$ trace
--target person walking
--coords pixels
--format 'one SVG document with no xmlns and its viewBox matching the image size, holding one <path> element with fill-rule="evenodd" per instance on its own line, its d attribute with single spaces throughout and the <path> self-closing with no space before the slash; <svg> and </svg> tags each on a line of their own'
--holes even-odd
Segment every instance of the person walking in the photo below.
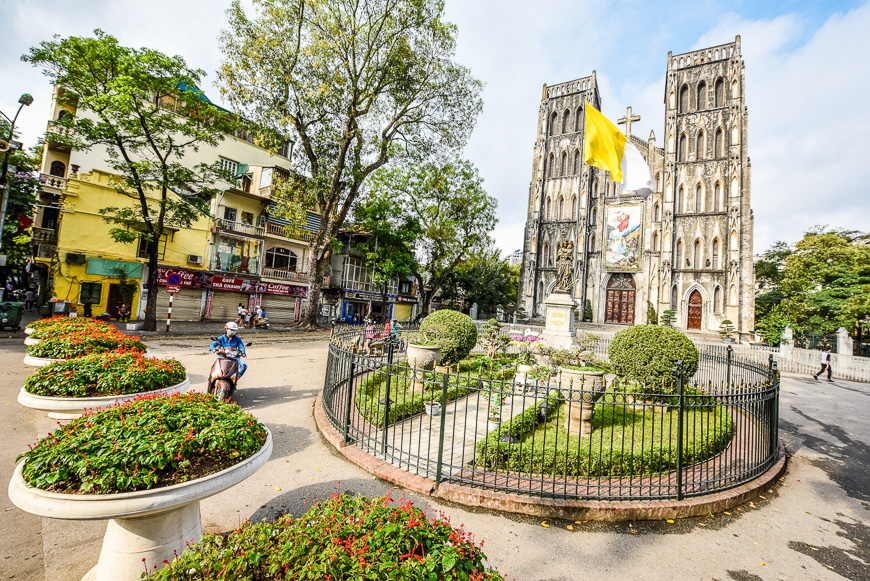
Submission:
<svg viewBox="0 0 870 581">
<path fill-rule="evenodd" d="M 35 300 L 35 294 L 33 289 L 28 288 L 25 293 L 25 307 L 27 312 L 31 312 L 34 306 Z"/>
<path fill-rule="evenodd" d="M 245 321 L 245 317 L 247 314 L 247 310 L 242 303 L 239 303 L 238 310 L 238 318 L 237 323 L 239 326 L 243 326 Z"/>
<path fill-rule="evenodd" d="M 370 347 L 371 343 L 374 338 L 374 323 L 370 318 L 366 318 L 365 323 L 364 337 L 365 337 L 363 349 L 364 348 L 364 353 L 369 354 L 370 352 Z"/>
<path fill-rule="evenodd" d="M 827 381 L 832 382 L 831 350 L 829 347 L 826 351 L 821 354 L 821 369 L 817 373 L 813 375 L 814 379 L 818 380 L 818 376 L 827 371 Z"/>
</svg>

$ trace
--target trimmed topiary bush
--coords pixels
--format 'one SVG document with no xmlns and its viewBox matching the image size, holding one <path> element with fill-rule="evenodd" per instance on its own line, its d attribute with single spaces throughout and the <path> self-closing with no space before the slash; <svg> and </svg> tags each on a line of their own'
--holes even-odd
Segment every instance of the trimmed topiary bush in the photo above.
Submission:
<svg viewBox="0 0 870 581">
<path fill-rule="evenodd" d="M 682 360 L 686 367 L 689 378 L 697 371 L 698 361 L 698 351 L 692 342 L 682 333 L 669 327 L 648 325 L 635 325 L 617 333 L 609 345 L 608 354 L 614 373 L 642 383 L 649 387 L 658 386 L 668 392 L 676 383 L 676 377 L 672 369 L 678 360 Z"/>
<path fill-rule="evenodd" d="M 438 344 L 441 348 L 441 362 L 455 363 L 467 357 L 476 344 L 478 335 L 476 325 L 470 317 L 460 312 L 448 310 L 440 310 L 427 316 L 422 322 L 419 329 L 419 339 L 424 342 Z"/>
</svg>

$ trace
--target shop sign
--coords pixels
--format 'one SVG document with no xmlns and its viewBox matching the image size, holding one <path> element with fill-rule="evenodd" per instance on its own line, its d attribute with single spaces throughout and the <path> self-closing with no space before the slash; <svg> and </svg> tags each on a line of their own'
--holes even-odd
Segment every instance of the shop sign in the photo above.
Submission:
<svg viewBox="0 0 870 581">
<path fill-rule="evenodd" d="M 171 285 L 186 288 L 195 288 L 252 293 L 256 292 L 257 281 L 255 280 L 213 275 L 209 272 L 167 268 L 159 267 L 157 284 L 162 286 Z M 170 282 L 169 277 L 174 277 Z M 174 278 L 178 277 L 177 283 Z"/>
<path fill-rule="evenodd" d="M 256 292 L 257 282 L 253 280 L 213 275 L 210 288 L 213 290 L 220 290 L 251 293 Z"/>
<path fill-rule="evenodd" d="M 302 297 L 306 296 L 307 287 L 295 285 L 291 285 L 285 284 L 260 281 L 256 289 L 258 293 L 271 294 L 290 296 Z"/>
</svg>

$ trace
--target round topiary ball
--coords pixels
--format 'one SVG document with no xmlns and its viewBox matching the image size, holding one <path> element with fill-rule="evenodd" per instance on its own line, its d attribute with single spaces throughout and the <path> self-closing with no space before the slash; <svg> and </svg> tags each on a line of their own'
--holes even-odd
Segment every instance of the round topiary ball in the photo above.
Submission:
<svg viewBox="0 0 870 581">
<path fill-rule="evenodd" d="M 680 360 L 685 364 L 688 378 L 698 370 L 698 350 L 688 337 L 679 331 L 669 327 L 654 325 L 636 325 L 623 330 L 616 334 L 609 345 L 608 352 L 614 373 L 643 383 L 650 387 L 663 386 L 669 392 L 676 384 L 676 376 L 673 371 L 674 364 Z"/>
<path fill-rule="evenodd" d="M 440 310 L 425 317 L 420 325 L 419 332 L 421 340 L 438 344 L 441 348 L 441 361 L 453 364 L 467 357 L 477 342 L 477 326 L 469 316 L 459 312 L 450 310 Z"/>
</svg>

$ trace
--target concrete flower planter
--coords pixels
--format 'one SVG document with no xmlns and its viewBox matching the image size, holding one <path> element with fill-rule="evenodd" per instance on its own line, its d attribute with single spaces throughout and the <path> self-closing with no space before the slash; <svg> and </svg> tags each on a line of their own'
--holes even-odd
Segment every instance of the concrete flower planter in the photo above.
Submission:
<svg viewBox="0 0 870 581">
<path fill-rule="evenodd" d="M 24 364 L 30 366 L 36 367 L 40 367 L 45 366 L 58 361 L 63 361 L 66 359 L 48 358 L 34 357 L 29 355 L 25 355 L 24 360 Z M 151 358 L 156 357 L 147 351 L 142 355 L 147 358 Z"/>
<path fill-rule="evenodd" d="M 568 433 L 583 436 L 591 434 L 595 403 L 602 397 L 606 388 L 604 384 L 605 371 L 582 371 L 565 368 L 560 368 L 560 379 L 559 383 L 565 397 L 568 414 L 565 421 L 565 428 Z"/>
<path fill-rule="evenodd" d="M 199 541 L 202 533 L 199 501 L 227 489 L 244 480 L 264 465 L 270 457 L 273 446 L 271 433 L 267 430 L 267 438 L 262 448 L 252 456 L 226 470 L 185 483 L 150 490 L 104 495 L 51 493 L 31 486 L 23 479 L 23 460 L 16 468 L 9 486 L 9 498 L 20 509 L 42 517 L 73 520 L 109 520 L 98 564 L 85 577 L 97 581 L 138 581 L 144 569 L 151 570 L 162 567 L 164 559 L 172 561 L 174 551 L 181 554 L 190 540 Z"/>
<path fill-rule="evenodd" d="M 33 333 L 36 330 L 30 327 L 26 327 L 24 330 L 25 334 L 29 335 Z"/>
<path fill-rule="evenodd" d="M 24 343 L 26 346 L 30 346 L 38 344 L 41 340 L 29 336 L 25 338 Z"/>
<path fill-rule="evenodd" d="M 529 375 L 534 369 L 533 365 L 522 364 L 518 364 L 516 373 L 514 379 L 515 383 L 519 385 L 526 385 L 529 381 Z"/>
<path fill-rule="evenodd" d="M 182 382 L 174 385 L 156 390 L 122 395 L 78 398 L 72 397 L 43 396 L 31 394 L 22 387 L 18 396 L 18 402 L 23 406 L 48 412 L 48 417 L 60 420 L 69 420 L 81 417 L 85 410 L 94 410 L 107 408 L 122 404 L 141 396 L 152 395 L 171 395 L 185 392 L 190 386 L 189 378 L 185 378 Z"/>
<path fill-rule="evenodd" d="M 432 371 L 436 365 L 440 362 L 441 352 L 440 346 L 429 346 L 417 345 L 412 343 L 408 345 L 406 357 L 407 364 L 414 370 L 414 378 L 413 391 L 420 394 L 424 389 L 423 378 L 426 371 Z"/>
</svg>

